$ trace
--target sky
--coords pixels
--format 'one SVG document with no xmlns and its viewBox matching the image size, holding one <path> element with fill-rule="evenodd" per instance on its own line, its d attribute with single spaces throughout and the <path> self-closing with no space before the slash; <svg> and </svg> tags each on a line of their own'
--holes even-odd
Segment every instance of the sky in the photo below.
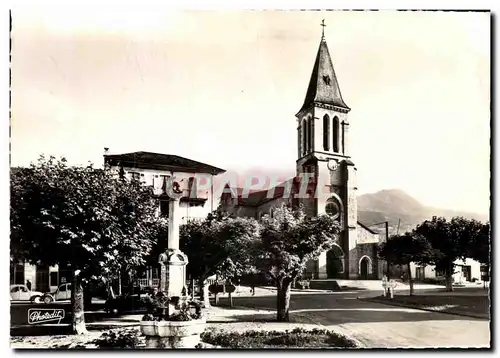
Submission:
<svg viewBox="0 0 500 358">
<path fill-rule="evenodd" d="M 326 19 L 325 35 L 344 100 L 350 108 L 350 154 L 358 169 L 359 194 L 394 188 L 402 189 L 426 205 L 484 213 L 489 212 L 490 144 L 490 15 L 486 13 L 421 12 L 219 11 L 93 11 L 82 8 L 58 11 L 40 9 L 13 10 L 12 51 L 11 166 L 27 165 L 41 154 L 64 156 L 73 164 L 102 163 L 103 147 L 109 147 L 112 154 L 141 151 L 175 154 L 236 172 L 265 171 L 293 175 L 297 156 L 297 125 L 295 115 L 303 103 L 321 36 L 321 20 Z"/>
</svg>

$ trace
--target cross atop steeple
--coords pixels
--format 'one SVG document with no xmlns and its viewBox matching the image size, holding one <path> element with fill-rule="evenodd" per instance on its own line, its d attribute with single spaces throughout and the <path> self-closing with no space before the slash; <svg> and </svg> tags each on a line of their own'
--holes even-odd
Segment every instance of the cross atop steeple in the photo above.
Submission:
<svg viewBox="0 0 500 358">
<path fill-rule="evenodd" d="M 321 24 L 322 28 L 322 35 L 321 39 L 322 41 L 325 40 L 324 34 L 324 30 L 326 26 L 324 22 L 325 20 L 323 19 Z"/>
<path fill-rule="evenodd" d="M 300 111 L 308 108 L 313 104 L 318 103 L 330 105 L 342 108 L 348 111 L 350 110 L 343 100 L 341 94 L 339 86 L 324 34 L 325 21 L 324 18 L 321 22 L 322 29 L 322 36 L 310 80 L 304 103 Z"/>
</svg>

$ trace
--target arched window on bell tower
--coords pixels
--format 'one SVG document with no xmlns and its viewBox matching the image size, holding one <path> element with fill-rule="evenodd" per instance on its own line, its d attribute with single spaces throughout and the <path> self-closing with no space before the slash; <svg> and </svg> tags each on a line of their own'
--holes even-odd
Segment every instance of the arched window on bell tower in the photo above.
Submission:
<svg viewBox="0 0 500 358">
<path fill-rule="evenodd" d="M 329 151 L 329 142 L 330 124 L 330 120 L 328 115 L 326 113 L 323 118 L 323 148 L 325 151 Z"/>
<path fill-rule="evenodd" d="M 333 138 L 333 151 L 335 152 L 339 152 L 339 121 L 338 117 L 335 116 L 333 119 L 333 126 L 332 130 Z"/>
<path fill-rule="evenodd" d="M 303 119 L 302 122 L 301 130 L 300 131 L 302 134 L 302 152 L 301 150 L 302 155 L 305 155 L 306 153 L 307 135 L 306 128 L 306 119 Z"/>
<path fill-rule="evenodd" d="M 312 152 L 313 150 L 314 144 L 313 146 L 314 135 L 313 137 L 314 131 L 314 120 L 313 118 L 309 118 L 308 121 L 308 152 Z"/>
<path fill-rule="evenodd" d="M 306 150 L 307 140 L 307 136 L 306 127 L 307 129 L 306 122 L 307 121 L 305 118 L 302 122 L 301 130 L 302 136 L 302 152 L 301 150 L 302 155 L 305 155 L 307 148 Z"/>
</svg>

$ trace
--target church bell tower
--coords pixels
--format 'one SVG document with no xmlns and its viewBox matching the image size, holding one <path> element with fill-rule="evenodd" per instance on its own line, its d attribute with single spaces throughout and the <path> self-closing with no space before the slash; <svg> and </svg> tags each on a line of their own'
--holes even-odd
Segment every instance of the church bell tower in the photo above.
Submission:
<svg viewBox="0 0 500 358">
<path fill-rule="evenodd" d="M 296 162 L 297 176 L 304 178 L 304 174 L 314 179 L 316 193 L 311 193 L 308 198 L 299 198 L 309 216 L 314 216 L 325 213 L 336 217 L 341 227 L 341 232 L 339 238 L 339 244 L 327 253 L 323 253 L 315 264 L 318 278 L 349 278 L 349 267 L 358 264 L 349 259 L 350 253 L 356 246 L 357 233 L 356 168 L 349 154 L 349 120 L 348 116 L 350 109 L 343 100 L 324 34 L 325 24 L 322 20 L 323 32 L 304 102 L 297 114 L 297 124 L 298 158 Z"/>
</svg>

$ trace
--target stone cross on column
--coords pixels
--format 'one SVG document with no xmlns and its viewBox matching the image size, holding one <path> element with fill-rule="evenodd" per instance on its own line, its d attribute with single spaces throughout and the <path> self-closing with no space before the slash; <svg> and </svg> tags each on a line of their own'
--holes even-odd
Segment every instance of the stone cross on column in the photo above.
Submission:
<svg viewBox="0 0 500 358">
<path fill-rule="evenodd" d="M 159 260 L 161 265 L 160 284 L 160 291 L 165 292 L 169 297 L 182 295 L 182 291 L 185 286 L 186 280 L 186 266 L 188 263 L 188 259 L 186 255 L 179 250 L 179 239 L 180 213 L 179 198 L 171 198 L 169 202 L 168 244 L 166 252 L 160 255 Z"/>
</svg>

